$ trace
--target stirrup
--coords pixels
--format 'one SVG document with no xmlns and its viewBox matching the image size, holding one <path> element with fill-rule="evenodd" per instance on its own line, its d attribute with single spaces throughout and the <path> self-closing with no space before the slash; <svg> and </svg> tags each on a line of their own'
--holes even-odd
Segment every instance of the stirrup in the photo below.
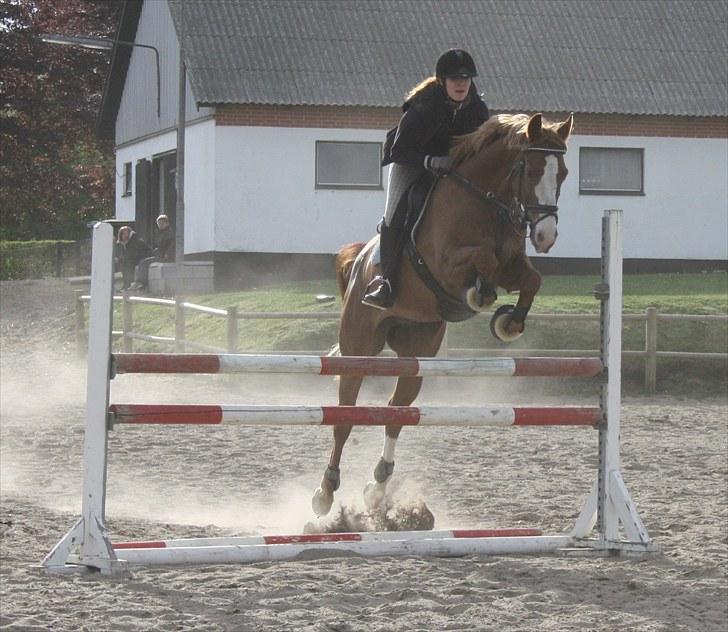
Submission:
<svg viewBox="0 0 728 632">
<path fill-rule="evenodd" d="M 394 304 L 392 287 L 389 279 L 377 275 L 369 284 L 361 302 L 365 305 L 381 310 L 386 310 Z M 379 284 L 373 289 L 368 289 L 376 282 Z"/>
</svg>

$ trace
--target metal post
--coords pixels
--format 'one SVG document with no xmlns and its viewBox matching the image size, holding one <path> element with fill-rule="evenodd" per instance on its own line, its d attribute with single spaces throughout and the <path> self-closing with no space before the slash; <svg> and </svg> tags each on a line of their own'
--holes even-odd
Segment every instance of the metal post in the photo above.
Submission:
<svg viewBox="0 0 728 632">
<path fill-rule="evenodd" d="M 184 248 L 185 216 L 184 181 L 185 153 L 186 100 L 186 69 L 184 59 L 184 2 L 181 6 L 183 14 L 180 22 L 179 41 L 179 68 L 178 101 L 177 140 L 176 167 L 176 182 L 177 188 L 175 225 L 176 253 L 175 257 L 177 282 L 175 288 L 175 295 L 185 295 L 184 268 Z"/>
<path fill-rule="evenodd" d="M 657 309 L 649 306 L 646 310 L 645 337 L 645 388 L 647 393 L 652 394 L 656 393 L 657 363 Z"/>
</svg>

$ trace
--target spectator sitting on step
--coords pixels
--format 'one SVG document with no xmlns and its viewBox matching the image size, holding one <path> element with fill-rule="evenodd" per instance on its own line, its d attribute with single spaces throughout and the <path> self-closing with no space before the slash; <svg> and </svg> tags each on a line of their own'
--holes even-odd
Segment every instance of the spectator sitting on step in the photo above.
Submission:
<svg viewBox="0 0 728 632">
<path fill-rule="evenodd" d="M 120 258 L 123 280 L 122 289 L 130 289 L 133 281 L 136 267 L 140 261 L 151 254 L 151 249 L 136 233 L 130 226 L 126 225 L 119 228 L 117 242 L 120 247 Z"/>
<path fill-rule="evenodd" d="M 140 261 L 136 269 L 134 279 L 134 283 L 131 284 L 130 289 L 138 290 L 147 288 L 148 282 L 149 266 L 155 262 L 169 263 L 175 261 L 175 237 L 169 223 L 169 219 L 166 214 L 162 214 L 157 217 L 156 222 L 159 233 L 157 239 L 157 246 L 153 251 L 151 257 L 147 257 Z"/>
</svg>

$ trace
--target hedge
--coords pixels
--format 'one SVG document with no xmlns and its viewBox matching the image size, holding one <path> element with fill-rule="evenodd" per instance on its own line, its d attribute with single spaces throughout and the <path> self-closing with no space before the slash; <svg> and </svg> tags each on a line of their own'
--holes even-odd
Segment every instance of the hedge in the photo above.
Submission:
<svg viewBox="0 0 728 632">
<path fill-rule="evenodd" d="M 88 264 L 84 255 L 87 248 L 86 242 L 77 242 L 65 240 L 35 240 L 31 241 L 0 241 L 0 280 L 21 279 L 35 279 L 50 276 L 79 274 L 87 270 Z"/>
</svg>

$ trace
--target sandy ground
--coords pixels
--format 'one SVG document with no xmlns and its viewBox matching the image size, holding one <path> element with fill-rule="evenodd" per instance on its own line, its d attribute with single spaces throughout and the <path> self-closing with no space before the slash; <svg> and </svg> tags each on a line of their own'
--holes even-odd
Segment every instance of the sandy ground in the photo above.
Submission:
<svg viewBox="0 0 728 632">
<path fill-rule="evenodd" d="M 660 556 L 644 559 L 574 559 L 557 557 L 363 558 L 352 556 L 255 565 L 142 569 L 125 578 L 48 576 L 38 564 L 80 515 L 86 367 L 56 335 L 72 310 L 67 287 L 58 283 L 2 284 L 0 391 L 0 628 L 11 630 L 190 630 L 425 631 L 606 630 L 724 631 L 728 629 L 728 409 L 726 400 L 632 399 L 623 404 L 623 475 L 652 538 L 664 549 Z M 330 430 L 323 428 L 268 428 L 121 427 L 110 434 L 107 514 L 114 540 L 230 534 L 299 533 L 312 518 L 309 499 L 321 476 L 330 447 Z M 436 528 L 533 526 L 552 534 L 569 531 L 595 476 L 597 435 L 593 430 L 568 428 L 491 430 L 419 428 L 404 430 L 397 451 L 395 474 L 403 500 L 424 499 L 436 517 Z M 266 403 L 335 404 L 336 385 L 325 378 L 288 379 L 238 376 L 120 376 L 112 383 L 111 402 Z M 510 380 L 441 380 L 425 387 L 419 402 L 517 403 L 558 402 L 541 384 Z M 345 452 L 338 501 L 356 508 L 382 448 L 382 429 L 355 429 Z M 392 383 L 375 379 L 363 393 L 362 402 L 381 403 Z M 52 341 L 42 349 L 26 337 L 41 331 Z M 585 384 L 583 402 L 595 401 L 595 388 Z M 62 305 L 50 315 L 48 305 Z"/>
</svg>

